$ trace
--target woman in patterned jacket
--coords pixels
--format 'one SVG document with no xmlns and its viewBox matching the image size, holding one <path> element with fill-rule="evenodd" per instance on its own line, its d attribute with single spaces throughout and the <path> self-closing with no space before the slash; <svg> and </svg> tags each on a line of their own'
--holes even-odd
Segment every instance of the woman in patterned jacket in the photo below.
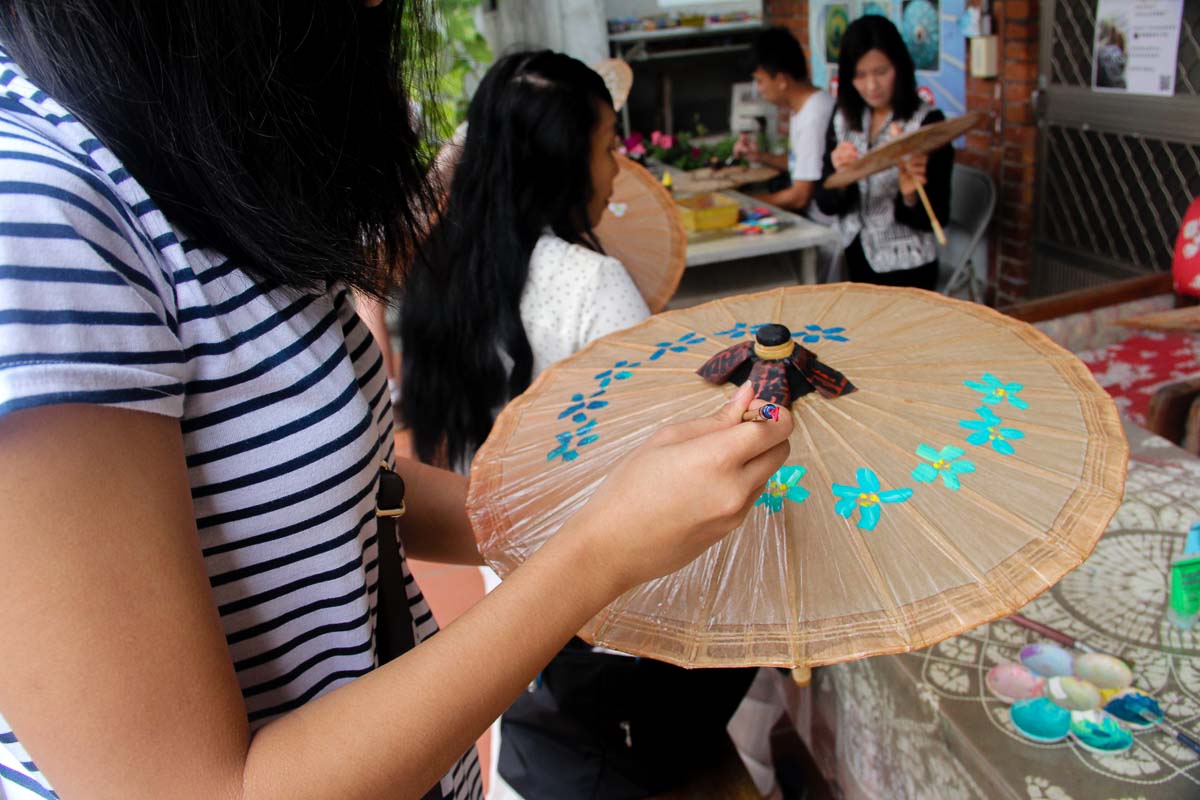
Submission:
<svg viewBox="0 0 1200 800">
<path fill-rule="evenodd" d="M 816 199 L 822 211 L 837 218 L 843 241 L 845 270 L 851 281 L 935 289 L 938 281 L 938 253 L 931 222 L 917 195 L 917 184 L 923 185 L 935 215 L 943 222 L 948 221 L 954 149 L 949 144 L 928 155 L 913 156 L 901 167 L 885 170 L 842 189 L 818 189 Z M 870 14 L 855 21 L 845 30 L 839 59 L 837 107 L 828 131 L 823 180 L 871 151 L 916 128 L 945 120 L 942 112 L 919 98 L 913 60 L 894 24 L 885 17 Z"/>
</svg>

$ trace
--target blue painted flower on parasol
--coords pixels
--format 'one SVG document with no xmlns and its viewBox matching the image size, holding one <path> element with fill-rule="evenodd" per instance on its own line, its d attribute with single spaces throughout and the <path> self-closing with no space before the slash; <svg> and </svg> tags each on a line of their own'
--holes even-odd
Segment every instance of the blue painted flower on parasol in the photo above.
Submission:
<svg viewBox="0 0 1200 800">
<path fill-rule="evenodd" d="M 613 368 L 601 372 L 595 375 L 594 379 L 598 381 L 601 389 L 605 389 L 610 385 L 613 380 L 626 380 L 632 377 L 634 373 L 631 370 L 640 366 L 640 362 L 631 362 L 622 360 L 615 363 Z"/>
<path fill-rule="evenodd" d="M 783 509 L 785 499 L 797 503 L 802 503 L 810 496 L 810 492 L 804 487 L 799 485 L 800 481 L 806 473 L 806 467 L 786 465 L 776 471 L 769 480 L 765 490 L 755 502 L 755 506 L 766 505 L 769 513 L 777 513 Z"/>
<path fill-rule="evenodd" d="M 826 328 L 810 323 L 794 335 L 806 344 L 817 343 L 821 341 L 846 342 L 850 340 L 844 335 L 846 328 L 839 326 Z"/>
<path fill-rule="evenodd" d="M 705 341 L 705 338 L 694 332 L 689 332 L 673 342 L 668 341 L 655 343 L 655 347 L 659 348 L 649 357 L 649 360 L 656 361 L 668 352 L 686 352 L 690 347 Z"/>
<path fill-rule="evenodd" d="M 836 513 L 849 520 L 857 508 L 861 512 L 857 528 L 864 530 L 874 530 L 881 518 L 883 504 L 903 503 L 912 497 L 914 491 L 910 488 L 883 490 L 876 474 L 870 469 L 864 467 L 858 469 L 856 473 L 857 485 L 832 484 L 832 493 L 839 498 L 835 506 Z"/>
<path fill-rule="evenodd" d="M 742 322 L 737 322 L 730 328 L 726 330 L 715 332 L 713 336 L 723 336 L 732 339 L 739 339 L 754 334 L 767 323 L 761 323 L 752 325 Z"/>
<path fill-rule="evenodd" d="M 1004 383 L 990 373 L 984 373 L 980 381 L 964 381 L 964 385 L 983 394 L 982 402 L 989 405 L 998 405 L 1006 401 L 1015 408 L 1022 410 L 1029 408 L 1028 403 L 1016 395 L 1025 387 L 1020 383 Z"/>
<path fill-rule="evenodd" d="M 577 448 L 583 447 L 597 441 L 599 437 L 593 430 L 598 422 L 594 419 L 590 419 L 573 432 L 564 432 L 556 434 L 557 446 L 547 454 L 547 461 L 553 461 L 560 458 L 563 462 L 570 462 L 576 459 L 579 455 Z"/>
<path fill-rule="evenodd" d="M 572 404 L 557 416 L 560 420 L 571 416 L 574 422 L 583 422 L 586 417 L 583 410 L 596 410 L 607 406 L 609 401 L 593 399 L 606 393 L 603 389 L 586 397 L 579 393 L 572 395 Z"/>
<path fill-rule="evenodd" d="M 978 446 L 990 445 L 996 452 L 1006 455 L 1011 455 L 1015 452 L 1008 440 L 1016 440 L 1024 438 L 1024 433 L 1016 428 L 1003 427 L 1003 421 L 990 409 L 985 406 L 976 409 L 976 413 L 980 415 L 981 420 L 960 420 L 959 425 L 972 431 L 965 439 L 971 444 Z"/>
<path fill-rule="evenodd" d="M 972 462 L 960 458 L 964 453 L 964 449 L 953 446 L 946 446 L 939 451 L 928 445 L 920 444 L 915 453 L 930 463 L 919 464 L 912 474 L 913 479 L 925 483 L 932 483 L 940 476 L 945 486 L 956 491 L 960 488 L 959 475 L 974 472 L 976 468 Z"/>
</svg>

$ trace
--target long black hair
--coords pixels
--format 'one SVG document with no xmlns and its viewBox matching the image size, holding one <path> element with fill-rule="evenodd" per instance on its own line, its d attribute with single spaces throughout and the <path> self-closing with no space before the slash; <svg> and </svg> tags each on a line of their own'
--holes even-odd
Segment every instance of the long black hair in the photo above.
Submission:
<svg viewBox="0 0 1200 800">
<path fill-rule="evenodd" d="M 414 76 L 401 67 L 413 50 L 406 44 L 427 29 L 421 0 L 388 0 L 375 9 L 353 0 L 0 0 L 0 41 L 34 81 L 81 119 L 117 156 L 167 216 L 201 244 L 221 250 L 253 276 L 271 285 L 320 292 L 337 283 L 382 297 L 393 265 L 409 261 L 429 197 L 416 123 L 403 85 Z"/>
<path fill-rule="evenodd" d="M 892 63 L 895 73 L 895 81 L 891 106 L 894 120 L 908 120 L 922 104 L 917 90 L 914 62 L 898 30 L 888 18 L 877 15 L 869 15 L 857 19 L 847 27 L 842 39 L 839 61 L 837 104 L 847 124 L 854 130 L 861 130 L 861 122 L 866 103 L 853 84 L 859 60 L 871 50 L 880 50 Z"/>
<path fill-rule="evenodd" d="M 601 251 L 589 222 L 587 207 L 592 195 L 590 160 L 592 137 L 603 104 L 613 104 L 601 76 L 574 58 L 547 51 L 514 53 L 497 61 L 481 82 L 468 109 L 468 134 L 452 182 L 445 210 L 429 237 L 427 255 L 410 273 L 402 294 L 401 325 L 403 375 L 400 406 L 402 420 L 412 431 L 414 450 L 423 461 L 463 465 L 490 432 L 496 409 L 529 387 L 533 358 L 519 312 L 533 248 L 547 228 L 563 240 Z"/>
</svg>

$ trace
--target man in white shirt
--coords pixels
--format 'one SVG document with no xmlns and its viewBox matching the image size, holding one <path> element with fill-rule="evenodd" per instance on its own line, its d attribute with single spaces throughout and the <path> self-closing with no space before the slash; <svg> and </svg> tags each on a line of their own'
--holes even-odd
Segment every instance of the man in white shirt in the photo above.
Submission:
<svg viewBox="0 0 1200 800">
<path fill-rule="evenodd" d="M 765 100 L 789 112 L 789 148 L 786 156 L 760 152 L 755 141 L 748 147 L 736 147 L 734 154 L 786 171 L 791 179 L 791 186 L 759 197 L 763 201 L 795 211 L 808 211 L 813 218 L 824 221 L 811 200 L 821 176 L 827 129 L 835 107 L 835 98 L 811 84 L 804 50 L 800 43 L 786 28 L 776 27 L 762 31 L 755 43 L 753 76 L 758 93 Z"/>
</svg>

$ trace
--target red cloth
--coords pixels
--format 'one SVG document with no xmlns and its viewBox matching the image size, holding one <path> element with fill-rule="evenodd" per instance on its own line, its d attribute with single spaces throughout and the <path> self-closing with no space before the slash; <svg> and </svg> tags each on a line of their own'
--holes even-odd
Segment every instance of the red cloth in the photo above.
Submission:
<svg viewBox="0 0 1200 800">
<path fill-rule="evenodd" d="M 1194 296 L 1200 296 L 1200 198 L 1195 198 L 1185 213 L 1176 242 L 1172 267 L 1175 291 Z"/>
<path fill-rule="evenodd" d="M 1122 414 L 1137 424 L 1145 426 L 1151 398 L 1162 387 L 1183 379 L 1200 375 L 1200 336 L 1186 332 L 1144 332 L 1110 346 L 1079 354 L 1080 359 L 1087 365 L 1100 385 L 1112 395 Z"/>
</svg>

